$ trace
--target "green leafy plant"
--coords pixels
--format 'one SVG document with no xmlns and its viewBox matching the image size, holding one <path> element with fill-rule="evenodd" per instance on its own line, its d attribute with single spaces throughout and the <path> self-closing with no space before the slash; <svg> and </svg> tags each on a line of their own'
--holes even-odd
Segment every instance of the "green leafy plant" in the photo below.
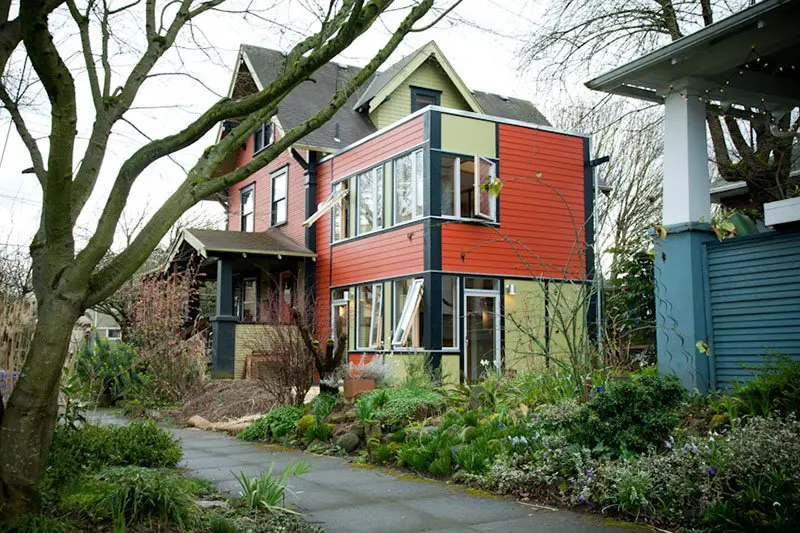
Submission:
<svg viewBox="0 0 800 533">
<path fill-rule="evenodd" d="M 310 465 L 303 461 L 295 463 L 289 463 L 283 472 L 277 475 L 273 473 L 274 463 L 268 471 L 262 472 L 259 477 L 249 478 L 243 471 L 238 474 L 232 473 L 234 477 L 240 486 L 242 501 L 246 506 L 255 509 L 265 509 L 271 511 L 279 510 L 291 513 L 296 512 L 278 503 L 284 504 L 285 493 L 288 489 L 287 484 L 288 477 L 301 475 L 310 472 Z"/>
<path fill-rule="evenodd" d="M 328 417 L 335 407 L 338 400 L 338 396 L 326 392 L 322 392 L 313 399 L 308 405 L 308 412 L 310 412 L 316 416 L 323 418 Z"/>
<path fill-rule="evenodd" d="M 362 422 L 372 421 L 373 417 L 374 410 L 372 398 L 363 396 L 357 399 L 355 406 L 356 408 L 356 414 Z"/>
<path fill-rule="evenodd" d="M 771 416 L 774 411 L 782 415 L 800 412 L 800 362 L 794 361 L 785 355 L 772 354 L 767 357 L 767 364 L 761 366 L 755 379 L 737 387 L 733 396 L 738 399 L 741 412 L 747 414 L 765 416 Z"/>
<path fill-rule="evenodd" d="M 653 445 L 662 445 L 679 422 L 680 416 L 677 410 L 686 398 L 687 393 L 676 376 L 664 376 L 648 374 L 633 374 L 630 379 L 611 381 L 607 386 L 606 390 L 594 397 L 581 408 L 579 420 L 574 430 L 574 439 L 579 443 L 590 448 L 600 448 L 616 455 L 628 452 L 641 452 Z"/>
<path fill-rule="evenodd" d="M 78 382 L 94 394 L 99 404 L 105 406 L 112 406 L 129 394 L 138 390 L 144 384 L 146 379 L 143 372 L 144 362 L 133 347 L 125 343 L 119 342 L 110 342 L 106 339 L 101 337 L 95 331 L 92 343 L 88 341 L 78 353 L 75 362 L 74 374 Z"/>
<path fill-rule="evenodd" d="M 251 441 L 277 439 L 287 436 L 295 429 L 297 422 L 303 415 L 303 409 L 291 406 L 283 406 L 272 409 L 263 417 L 254 422 L 244 430 L 237 435 L 239 439 Z"/>
<path fill-rule="evenodd" d="M 444 398 L 439 392 L 421 389 L 379 389 L 362 395 L 359 401 L 371 401 L 374 409 L 372 416 L 376 419 L 384 420 L 391 424 L 403 421 L 431 416 L 440 412 L 444 408 L 445 402 Z"/>
</svg>

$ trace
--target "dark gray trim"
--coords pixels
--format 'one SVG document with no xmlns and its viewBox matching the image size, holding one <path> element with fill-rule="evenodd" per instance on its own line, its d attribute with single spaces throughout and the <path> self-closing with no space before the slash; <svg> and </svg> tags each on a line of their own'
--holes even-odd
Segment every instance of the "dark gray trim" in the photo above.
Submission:
<svg viewBox="0 0 800 533">
<path fill-rule="evenodd" d="M 317 161 L 319 153 L 315 151 L 310 151 L 308 160 L 306 164 L 304 175 L 305 207 L 305 219 L 311 216 L 316 212 L 318 188 Z M 316 228 L 314 224 L 304 229 L 306 248 L 316 253 Z"/>
<path fill-rule="evenodd" d="M 548 369 L 550 366 L 550 343 L 551 339 L 550 322 L 550 307 L 549 288 L 550 280 L 544 280 L 544 296 L 545 300 L 544 302 L 545 334 L 545 364 Z"/>
<path fill-rule="evenodd" d="M 410 86 L 411 96 L 410 109 L 412 113 L 431 105 L 440 106 L 441 104 L 441 97 L 442 91 L 439 91 L 422 87 Z M 417 105 L 417 96 L 430 97 L 435 101 L 431 104 Z"/>
<path fill-rule="evenodd" d="M 590 139 L 583 139 L 584 157 L 584 204 L 585 234 L 585 263 L 586 279 L 593 283 L 595 276 L 595 259 L 594 248 L 595 226 L 595 211 L 594 168 L 591 163 Z M 599 342 L 597 335 L 597 323 L 600 318 L 597 314 L 597 295 L 594 291 L 589 299 L 586 317 L 589 340 L 595 342 Z"/>
<path fill-rule="evenodd" d="M 212 373 L 215 378 L 234 378 L 235 365 L 235 330 L 237 319 L 234 315 L 233 302 L 233 267 L 230 259 L 220 257 L 217 261 L 217 291 L 216 316 L 211 318 L 213 335 Z"/>
</svg>

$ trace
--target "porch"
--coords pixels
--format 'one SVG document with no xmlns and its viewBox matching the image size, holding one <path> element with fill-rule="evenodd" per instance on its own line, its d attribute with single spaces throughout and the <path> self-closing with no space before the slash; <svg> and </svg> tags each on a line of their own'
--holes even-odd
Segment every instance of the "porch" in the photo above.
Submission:
<svg viewBox="0 0 800 533">
<path fill-rule="evenodd" d="M 240 378 L 246 377 L 248 360 L 253 353 L 264 353 L 270 351 L 265 341 L 271 336 L 266 333 L 270 328 L 289 327 L 290 320 L 289 309 L 305 300 L 307 287 L 313 287 L 315 254 L 276 229 L 259 232 L 251 232 L 186 229 L 172 248 L 168 264 L 174 268 L 184 268 L 192 261 L 196 261 L 204 282 L 215 284 L 215 313 L 210 319 L 212 327 L 212 378 Z"/>
</svg>

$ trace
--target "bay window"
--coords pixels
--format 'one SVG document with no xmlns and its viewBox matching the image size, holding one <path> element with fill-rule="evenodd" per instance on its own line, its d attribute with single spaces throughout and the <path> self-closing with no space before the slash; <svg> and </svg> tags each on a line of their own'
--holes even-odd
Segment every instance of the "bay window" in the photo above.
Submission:
<svg viewBox="0 0 800 533">
<path fill-rule="evenodd" d="M 423 215 L 424 194 L 423 179 L 424 172 L 423 163 L 423 150 L 418 150 L 393 160 L 393 173 L 394 223 L 406 222 Z"/>
<path fill-rule="evenodd" d="M 357 176 L 358 198 L 357 206 L 358 212 L 358 235 L 365 234 L 383 227 L 383 166 L 378 166 Z"/>
<path fill-rule="evenodd" d="M 383 335 L 383 302 L 382 293 L 383 285 L 379 283 L 359 286 L 357 290 L 358 300 L 357 319 L 358 323 L 357 332 L 357 349 L 379 349 L 382 347 Z"/>
</svg>

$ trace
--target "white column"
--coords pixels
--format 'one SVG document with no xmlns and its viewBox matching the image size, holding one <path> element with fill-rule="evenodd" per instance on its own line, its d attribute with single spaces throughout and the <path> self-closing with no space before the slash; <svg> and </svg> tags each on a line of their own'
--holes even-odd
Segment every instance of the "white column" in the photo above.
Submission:
<svg viewBox="0 0 800 533">
<path fill-rule="evenodd" d="M 702 221 L 710 223 L 710 195 L 705 114 L 705 104 L 695 96 L 688 96 L 685 89 L 678 92 L 672 92 L 666 97 L 665 108 L 664 160 L 663 173 L 663 224 L 668 225 Z"/>
</svg>

